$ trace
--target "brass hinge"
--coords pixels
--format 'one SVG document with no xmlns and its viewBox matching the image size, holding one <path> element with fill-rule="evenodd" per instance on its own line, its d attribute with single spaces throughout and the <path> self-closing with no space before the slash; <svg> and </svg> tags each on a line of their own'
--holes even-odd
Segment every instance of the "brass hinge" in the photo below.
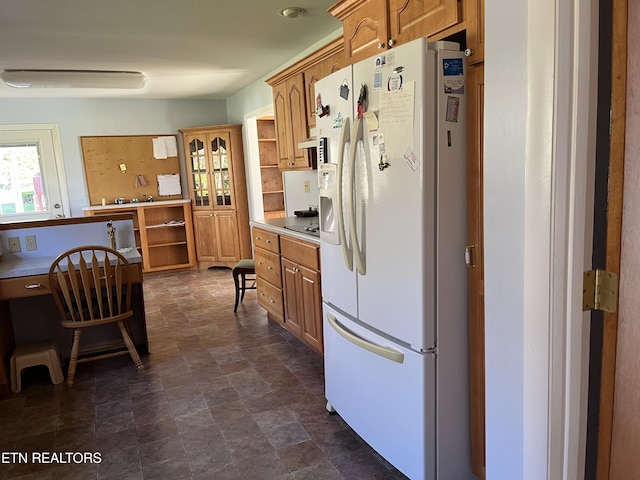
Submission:
<svg viewBox="0 0 640 480">
<path fill-rule="evenodd" d="M 611 313 L 616 313 L 618 293 L 618 278 L 616 273 L 606 271 L 599 269 L 584 272 L 583 277 L 583 311 L 590 310 L 598 310 Z"/>
</svg>

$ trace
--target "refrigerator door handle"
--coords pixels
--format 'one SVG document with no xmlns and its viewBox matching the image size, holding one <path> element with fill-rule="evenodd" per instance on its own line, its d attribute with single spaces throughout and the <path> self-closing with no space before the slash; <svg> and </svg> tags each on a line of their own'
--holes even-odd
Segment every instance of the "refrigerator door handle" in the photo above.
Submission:
<svg viewBox="0 0 640 480">
<path fill-rule="evenodd" d="M 356 212 L 356 208 L 354 198 L 354 190 L 357 186 L 356 173 L 356 168 L 357 146 L 359 141 L 364 141 L 363 126 L 362 119 L 358 118 L 355 122 L 354 130 L 351 142 L 350 169 L 351 184 L 348 190 L 348 207 L 350 214 L 350 228 L 355 260 L 358 273 L 361 275 L 366 275 L 365 257 L 360 245 L 357 233 Z"/>
<path fill-rule="evenodd" d="M 350 271 L 353 271 L 353 253 L 345 234 L 344 208 L 342 194 L 344 159 L 343 160 L 345 149 L 347 147 L 350 134 L 350 123 L 348 117 L 344 119 L 340 137 L 338 161 L 337 165 L 336 194 L 336 211 L 338 231 L 338 236 L 342 249 L 345 265 Z"/>
<path fill-rule="evenodd" d="M 375 354 L 397 363 L 403 363 L 405 354 L 390 347 L 381 346 L 371 342 L 351 332 L 341 325 L 333 314 L 329 313 L 327 315 L 327 320 L 333 329 L 344 338 L 357 346 L 367 350 Z"/>
</svg>

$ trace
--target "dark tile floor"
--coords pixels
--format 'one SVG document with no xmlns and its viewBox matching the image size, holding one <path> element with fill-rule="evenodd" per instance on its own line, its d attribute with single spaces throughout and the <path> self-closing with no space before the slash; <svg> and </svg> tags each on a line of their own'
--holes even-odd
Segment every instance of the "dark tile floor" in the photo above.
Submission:
<svg viewBox="0 0 640 480">
<path fill-rule="evenodd" d="M 236 315 L 233 311 L 233 281 L 227 268 L 146 276 L 144 286 L 150 355 L 143 358 L 146 369 L 139 373 L 128 356 L 79 365 L 74 387 L 52 386 L 45 367 L 33 367 L 24 371 L 22 392 L 0 402 L 0 479 L 226 479 L 269 480 L 406 479 L 363 442 L 338 416 L 326 413 L 323 392 L 323 359 L 275 323 L 269 321 L 255 299 L 255 291 L 248 292 Z M 9 458 L 12 452 L 40 452 L 73 455 L 64 462 L 21 463 L 19 457 Z M 83 460 L 79 453 L 88 452 L 99 463 Z"/>
</svg>

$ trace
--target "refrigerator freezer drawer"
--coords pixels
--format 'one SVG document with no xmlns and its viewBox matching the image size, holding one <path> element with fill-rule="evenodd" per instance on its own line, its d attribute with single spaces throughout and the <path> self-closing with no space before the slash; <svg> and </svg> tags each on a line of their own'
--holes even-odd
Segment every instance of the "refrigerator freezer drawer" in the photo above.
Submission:
<svg viewBox="0 0 640 480">
<path fill-rule="evenodd" d="M 345 318 L 325 304 L 323 308 L 324 323 L 326 396 L 328 401 L 342 418 L 370 445 L 389 462 L 413 480 L 436 479 L 436 448 L 435 411 L 436 360 L 429 355 L 424 355 L 395 344 L 374 334 Z"/>
</svg>

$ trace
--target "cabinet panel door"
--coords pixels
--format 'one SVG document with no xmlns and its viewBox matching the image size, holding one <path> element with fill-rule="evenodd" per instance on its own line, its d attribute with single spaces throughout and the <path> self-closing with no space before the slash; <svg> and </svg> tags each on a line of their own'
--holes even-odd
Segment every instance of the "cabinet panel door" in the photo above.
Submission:
<svg viewBox="0 0 640 480">
<path fill-rule="evenodd" d="M 286 83 L 285 82 L 273 86 L 272 90 L 276 131 L 278 158 L 278 166 L 282 169 L 287 168 L 290 156 L 292 156 L 291 148 L 292 142 L 291 137 L 290 116 L 286 92 Z"/>
<path fill-rule="evenodd" d="M 354 63 L 372 56 L 384 50 L 389 36 L 387 0 L 367 0 L 361 4 L 358 8 L 342 19 L 343 23 L 345 49 L 345 53 L 348 63 Z"/>
<path fill-rule="evenodd" d="M 458 0 L 389 0 L 389 20 L 390 38 L 398 45 L 403 44 L 420 37 L 430 36 L 458 23 L 461 17 L 458 5 Z"/>
<path fill-rule="evenodd" d="M 300 296 L 302 305 L 302 330 L 303 340 L 318 352 L 323 353 L 322 309 L 320 278 L 320 274 L 316 271 L 300 266 L 299 267 L 299 272 L 301 288 Z"/>
<path fill-rule="evenodd" d="M 301 73 L 286 81 L 287 89 L 287 95 L 291 119 L 292 133 L 292 148 L 293 156 L 290 160 L 293 162 L 293 168 L 304 168 L 309 166 L 309 149 L 298 149 L 298 143 L 306 139 L 308 135 L 307 130 L 307 119 L 304 80 L 304 75 Z"/>
<path fill-rule="evenodd" d="M 306 100 L 307 122 L 309 128 L 314 128 L 316 125 L 316 106 L 315 83 L 326 75 L 324 62 L 320 62 L 308 68 L 304 72 L 304 85 L 306 93 Z"/>
<path fill-rule="evenodd" d="M 282 260 L 282 271 L 283 291 L 285 311 L 285 327 L 292 333 L 299 338 L 301 337 L 301 323 L 299 304 L 301 300 L 301 287 L 298 286 L 301 276 L 295 263 L 283 258 Z"/>
<path fill-rule="evenodd" d="M 207 164 L 208 153 L 206 149 L 207 145 L 207 136 L 204 134 L 200 135 L 186 135 L 184 139 L 186 154 L 187 171 L 189 172 L 188 181 L 193 210 L 210 209 L 210 197 L 209 170 Z"/>
<path fill-rule="evenodd" d="M 216 234 L 216 246 L 217 260 L 222 261 L 235 261 L 240 260 L 240 250 L 236 212 L 215 212 L 214 219 Z"/>
<path fill-rule="evenodd" d="M 471 55 L 467 59 L 468 65 L 476 64 L 484 61 L 484 0 L 465 0 L 466 36 L 467 41 L 466 45 L 471 51 Z"/>
<path fill-rule="evenodd" d="M 228 132 L 221 132 L 208 135 L 209 161 L 209 169 L 211 176 L 211 180 L 210 193 L 214 209 L 235 209 L 235 202 L 232 159 L 231 142 L 230 136 Z"/>
<path fill-rule="evenodd" d="M 194 212 L 193 217 L 196 248 L 196 252 L 198 261 L 216 261 L 216 239 L 214 218 L 212 213 L 206 213 Z"/>
</svg>

